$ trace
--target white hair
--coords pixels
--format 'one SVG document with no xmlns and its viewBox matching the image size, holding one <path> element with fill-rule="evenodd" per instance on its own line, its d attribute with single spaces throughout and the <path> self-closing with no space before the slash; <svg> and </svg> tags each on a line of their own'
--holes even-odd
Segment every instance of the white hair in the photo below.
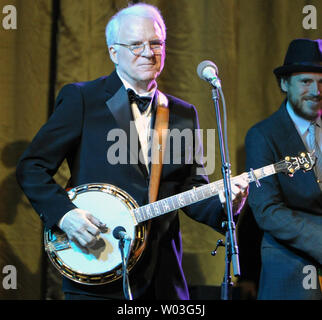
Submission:
<svg viewBox="0 0 322 320">
<path fill-rule="evenodd" d="M 136 16 L 150 18 L 156 21 L 161 28 L 164 39 L 166 39 L 166 27 L 162 16 L 158 8 L 152 5 L 143 3 L 139 3 L 137 4 L 129 5 L 129 6 L 121 10 L 114 15 L 109 21 L 106 26 L 105 33 L 106 38 L 106 42 L 108 47 L 119 41 L 118 38 L 121 20 L 122 17 L 127 16 Z"/>
</svg>

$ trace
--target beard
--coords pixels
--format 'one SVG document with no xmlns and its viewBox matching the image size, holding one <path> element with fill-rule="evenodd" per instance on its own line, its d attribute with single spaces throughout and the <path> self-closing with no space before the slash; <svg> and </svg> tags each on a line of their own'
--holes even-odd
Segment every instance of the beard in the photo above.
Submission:
<svg viewBox="0 0 322 320">
<path fill-rule="evenodd" d="M 292 95 L 288 95 L 288 100 L 292 107 L 295 113 L 299 116 L 307 120 L 311 121 L 322 115 L 322 100 L 321 96 L 307 96 L 295 99 Z"/>
</svg>

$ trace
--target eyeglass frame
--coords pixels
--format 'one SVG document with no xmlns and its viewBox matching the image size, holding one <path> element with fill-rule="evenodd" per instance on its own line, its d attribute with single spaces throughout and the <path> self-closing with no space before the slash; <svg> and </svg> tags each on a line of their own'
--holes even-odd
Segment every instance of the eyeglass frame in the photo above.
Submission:
<svg viewBox="0 0 322 320">
<path fill-rule="evenodd" d="M 130 50 L 131 53 L 136 56 L 141 56 L 144 51 L 145 51 L 147 43 L 148 45 L 149 43 L 150 50 L 154 53 L 155 53 L 154 50 L 156 49 L 152 49 L 151 46 L 151 42 L 156 41 L 160 41 L 159 46 L 160 44 L 160 50 L 161 50 L 165 43 L 165 40 L 153 40 L 149 41 L 146 41 L 139 45 L 133 44 L 115 43 L 113 44 L 115 45 L 119 45 L 124 47 Z M 142 47 L 142 51 L 138 54 L 135 54 L 133 51 L 133 46 L 140 47 Z"/>
</svg>

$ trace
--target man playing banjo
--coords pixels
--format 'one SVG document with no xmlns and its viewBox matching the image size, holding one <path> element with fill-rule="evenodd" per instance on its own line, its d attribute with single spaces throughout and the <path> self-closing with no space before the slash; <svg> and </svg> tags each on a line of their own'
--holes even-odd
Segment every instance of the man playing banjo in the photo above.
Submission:
<svg viewBox="0 0 322 320">
<path fill-rule="evenodd" d="M 158 9 L 150 5 L 136 4 L 119 11 L 108 23 L 106 29 L 106 38 L 110 57 L 115 65 L 115 70 L 108 76 L 102 77 L 93 81 L 69 84 L 62 88 L 56 100 L 55 110 L 48 121 L 40 130 L 20 160 L 17 169 L 17 179 L 34 208 L 40 216 L 46 228 L 57 226 L 75 243 L 82 249 L 91 249 L 110 226 L 95 214 L 75 204 L 64 189 L 53 180 L 53 176 L 57 171 L 63 160 L 67 159 L 71 175 L 68 184 L 69 188 L 98 183 L 116 186 L 115 190 L 122 190 L 134 198 L 139 207 L 209 183 L 207 177 L 199 172 L 203 170 L 202 160 L 202 147 L 199 139 L 195 137 L 191 146 L 185 149 L 180 162 L 163 163 L 162 172 L 152 181 L 153 164 L 149 163 L 150 155 L 159 145 L 150 147 L 148 138 L 151 128 L 156 128 L 159 118 L 159 105 L 162 105 L 168 129 L 189 130 L 193 131 L 199 128 L 196 109 L 190 104 L 172 96 L 162 93 L 158 90 L 156 81 L 163 69 L 165 58 L 166 27 Z M 151 220 L 147 231 L 146 242 L 140 257 L 131 270 L 129 277 L 134 299 L 189 299 L 189 292 L 181 266 L 182 250 L 178 215 L 176 211 Z M 123 299 L 122 279 L 91 286 L 64 276 L 63 289 L 67 299 Z M 133 151 L 130 147 L 131 124 L 135 125 L 141 156 L 139 163 L 112 164 L 106 156 L 106 152 L 113 142 L 106 140 L 109 131 L 119 129 L 126 133 L 127 141 L 126 149 L 128 160 Z M 225 215 L 222 205 L 225 200 L 223 194 L 183 207 L 184 212 L 195 220 L 208 225 L 220 231 Z M 242 177 L 232 182 L 232 194 L 234 214 L 239 214 L 247 196 L 248 184 Z M 106 206 L 106 215 L 110 217 L 114 214 L 112 209 Z M 172 156 L 174 146 L 169 143 L 166 147 Z M 152 187 L 157 187 L 153 198 L 150 192 Z M 141 100 L 147 101 L 145 108 L 141 106 Z M 184 159 L 192 159 L 189 163 L 185 163 Z"/>
</svg>

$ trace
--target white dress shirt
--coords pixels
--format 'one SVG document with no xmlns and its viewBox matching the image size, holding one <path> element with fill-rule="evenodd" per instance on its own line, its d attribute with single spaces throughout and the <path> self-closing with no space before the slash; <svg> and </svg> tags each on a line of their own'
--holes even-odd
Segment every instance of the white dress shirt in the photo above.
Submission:
<svg viewBox="0 0 322 320">
<path fill-rule="evenodd" d="M 296 114 L 288 101 L 287 102 L 286 107 L 289 114 L 302 140 L 304 144 L 308 151 L 312 152 L 309 141 L 309 134 L 308 130 L 311 123 L 311 121 L 305 119 Z M 316 121 L 316 131 L 315 129 L 316 140 L 321 151 L 322 151 L 322 124 L 321 117 L 318 117 Z"/>
<path fill-rule="evenodd" d="M 151 101 L 146 111 L 142 113 L 135 102 L 131 103 L 132 112 L 134 120 L 137 130 L 142 150 L 143 160 L 149 173 L 149 163 L 150 161 L 148 152 L 150 145 L 152 141 L 151 132 L 152 132 L 151 128 L 152 112 L 152 104 L 153 98 L 157 89 L 157 86 L 155 86 L 149 91 L 139 94 L 125 79 L 121 77 L 118 72 L 118 75 L 126 89 L 131 89 L 140 96 L 151 97 Z"/>
</svg>

